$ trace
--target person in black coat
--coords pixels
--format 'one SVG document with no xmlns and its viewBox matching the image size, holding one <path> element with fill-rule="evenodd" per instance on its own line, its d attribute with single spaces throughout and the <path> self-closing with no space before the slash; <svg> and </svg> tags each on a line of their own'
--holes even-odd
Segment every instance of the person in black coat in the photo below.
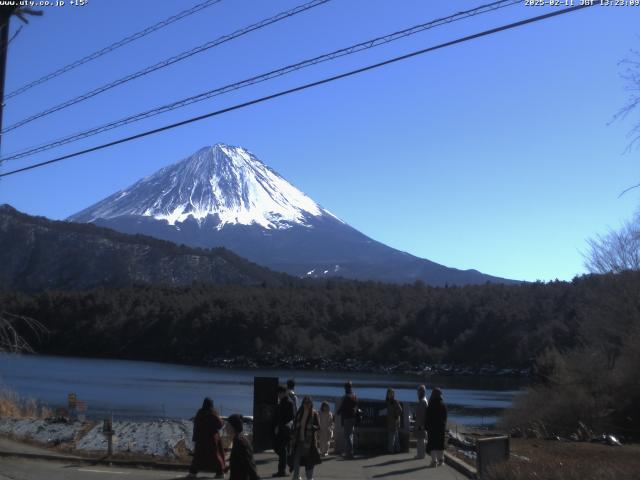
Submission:
<svg viewBox="0 0 640 480">
<path fill-rule="evenodd" d="M 229 465 L 226 470 L 230 472 L 229 480 L 259 480 L 255 463 L 253 456 L 253 450 L 250 444 L 246 438 L 242 433 L 243 429 L 243 417 L 238 414 L 233 414 L 226 420 L 232 431 L 233 437 L 233 443 L 229 461 Z"/>
<path fill-rule="evenodd" d="M 223 426 L 223 422 L 217 413 L 213 408 L 213 401 L 209 398 L 205 398 L 202 407 L 197 413 L 194 419 L 193 440 L 195 444 L 193 461 L 189 469 L 189 474 L 188 478 L 194 478 L 200 470 L 208 471 L 212 471 L 221 477 L 225 467 L 224 452 L 221 441 L 220 432 Z"/>
<path fill-rule="evenodd" d="M 286 476 L 286 469 L 287 463 L 293 465 L 293 460 L 291 457 L 290 444 L 295 414 L 295 409 L 293 401 L 287 390 L 284 386 L 278 386 L 278 399 L 279 401 L 276 412 L 274 430 L 274 450 L 278 455 L 278 470 L 272 477 L 282 477 Z"/>
<path fill-rule="evenodd" d="M 428 435 L 426 450 L 432 456 L 432 467 L 436 467 L 444 463 L 444 454 L 445 434 L 447 419 L 447 410 L 444 404 L 442 396 L 442 391 L 438 388 L 434 388 L 429 399 L 426 414 L 426 428 Z"/>
<path fill-rule="evenodd" d="M 353 450 L 353 444 L 354 430 L 357 418 L 356 417 L 358 410 L 358 400 L 353 391 L 352 382 L 349 381 L 344 384 L 345 394 L 342 398 L 340 405 L 336 413 L 336 415 L 340 416 L 343 433 L 345 440 L 345 450 L 344 455 L 346 459 L 354 459 Z"/>
</svg>

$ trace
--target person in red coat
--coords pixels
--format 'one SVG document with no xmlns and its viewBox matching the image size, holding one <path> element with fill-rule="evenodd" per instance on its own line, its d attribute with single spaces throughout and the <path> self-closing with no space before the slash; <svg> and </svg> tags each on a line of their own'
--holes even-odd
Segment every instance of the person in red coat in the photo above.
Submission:
<svg viewBox="0 0 640 480">
<path fill-rule="evenodd" d="M 192 463 L 189 470 L 189 474 L 187 478 L 195 478 L 199 471 L 211 471 L 216 473 L 216 476 L 222 478 L 225 467 L 225 462 L 224 451 L 221 440 L 220 431 L 223 427 L 223 422 L 216 411 L 213 408 L 213 401 L 209 398 L 205 398 L 202 407 L 197 413 L 194 419 L 193 440 L 195 444 L 194 455 Z"/>
</svg>

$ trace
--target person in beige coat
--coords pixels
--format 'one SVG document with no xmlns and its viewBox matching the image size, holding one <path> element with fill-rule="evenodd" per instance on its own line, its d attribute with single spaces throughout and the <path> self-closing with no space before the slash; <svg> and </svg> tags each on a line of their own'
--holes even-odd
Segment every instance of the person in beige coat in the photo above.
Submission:
<svg viewBox="0 0 640 480">
<path fill-rule="evenodd" d="M 333 437 L 334 427 L 334 417 L 331 411 L 328 402 L 323 401 L 320 408 L 319 415 L 320 428 L 319 433 L 319 450 L 321 455 L 327 456 L 329 451 L 331 441 Z"/>
<path fill-rule="evenodd" d="M 399 431 L 403 410 L 400 402 L 395 399 L 395 393 L 393 389 L 389 388 L 387 391 L 386 399 L 387 411 L 387 423 L 388 443 L 387 447 L 388 453 L 394 454 L 395 453 L 399 453 L 401 449 L 399 437 Z"/>
</svg>

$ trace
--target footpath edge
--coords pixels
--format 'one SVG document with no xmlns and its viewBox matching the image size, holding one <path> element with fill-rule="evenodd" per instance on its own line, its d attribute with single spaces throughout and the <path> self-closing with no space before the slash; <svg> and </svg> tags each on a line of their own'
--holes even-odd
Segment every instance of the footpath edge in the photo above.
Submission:
<svg viewBox="0 0 640 480">
<path fill-rule="evenodd" d="M 451 454 L 445 451 L 444 453 L 445 463 L 460 473 L 466 476 L 471 479 L 477 479 L 477 472 L 476 468 L 472 466 Z"/>
</svg>

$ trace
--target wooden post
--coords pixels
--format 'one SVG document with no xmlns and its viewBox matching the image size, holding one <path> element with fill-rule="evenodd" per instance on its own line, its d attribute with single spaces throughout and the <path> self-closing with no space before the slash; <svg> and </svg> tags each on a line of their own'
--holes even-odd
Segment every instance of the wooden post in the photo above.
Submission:
<svg viewBox="0 0 640 480">
<path fill-rule="evenodd" d="M 103 433 L 107 438 L 107 457 L 111 457 L 113 453 L 113 436 L 114 432 L 112 426 L 112 419 L 104 419 L 103 424 Z"/>
</svg>

